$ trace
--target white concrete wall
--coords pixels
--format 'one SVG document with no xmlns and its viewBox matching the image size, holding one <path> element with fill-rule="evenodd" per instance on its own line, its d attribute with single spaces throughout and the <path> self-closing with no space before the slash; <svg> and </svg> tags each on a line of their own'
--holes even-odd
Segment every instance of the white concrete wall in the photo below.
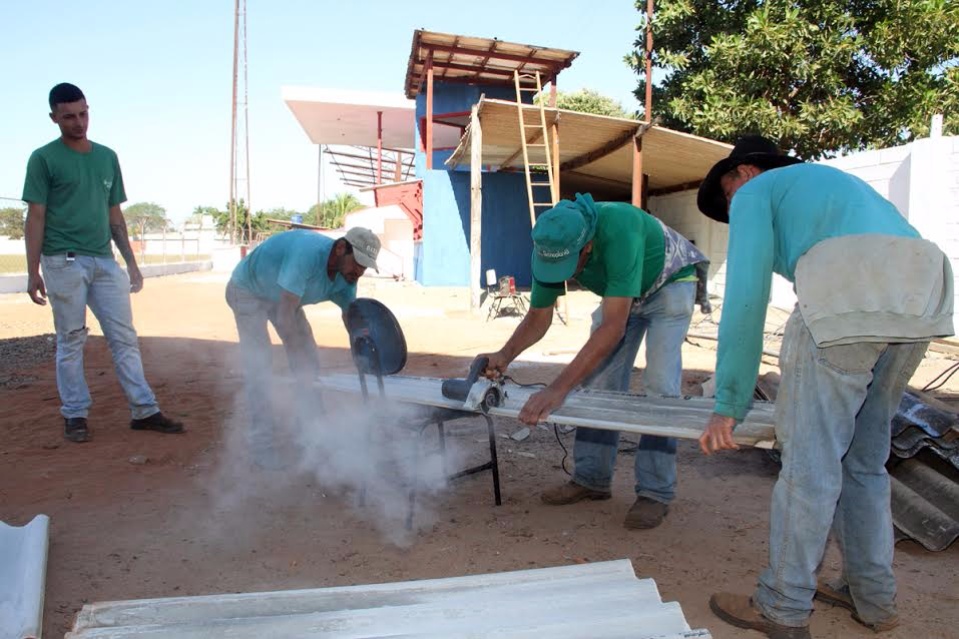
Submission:
<svg viewBox="0 0 959 639">
<path fill-rule="evenodd" d="M 651 197 L 648 206 L 650 213 L 694 243 L 710 259 L 709 278 L 709 294 L 722 295 L 725 285 L 725 272 L 728 237 L 728 226 L 709 219 L 698 210 L 696 203 L 697 190 L 689 190 L 662 196 Z"/>
<path fill-rule="evenodd" d="M 364 227 L 374 232 L 381 240 L 381 251 L 377 260 L 379 276 L 396 277 L 403 279 L 413 279 L 414 267 L 413 223 L 398 205 L 391 205 L 381 207 L 372 207 L 348 214 L 345 220 L 345 228 Z"/>
<path fill-rule="evenodd" d="M 211 270 L 214 264 L 210 261 L 197 261 L 166 264 L 142 265 L 140 269 L 143 276 L 147 278 L 164 276 L 190 272 Z M 27 289 L 27 274 L 2 274 L 0 278 L 0 294 L 24 293 Z"/>
</svg>

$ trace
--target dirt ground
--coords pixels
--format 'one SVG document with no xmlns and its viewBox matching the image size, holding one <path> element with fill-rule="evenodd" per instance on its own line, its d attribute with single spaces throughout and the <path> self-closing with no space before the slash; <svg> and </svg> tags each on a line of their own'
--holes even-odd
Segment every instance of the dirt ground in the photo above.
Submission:
<svg viewBox="0 0 959 639">
<path fill-rule="evenodd" d="M 289 467 L 286 471 L 254 471 L 246 459 L 235 326 L 223 298 L 225 275 L 206 273 L 149 280 L 133 301 L 146 372 L 165 412 L 187 423 L 188 433 L 175 436 L 130 431 L 128 411 L 95 320 L 86 351 L 86 373 L 94 400 L 90 421 L 94 441 L 80 446 L 63 441 L 49 334 L 53 331 L 50 309 L 33 306 L 25 295 L 0 296 L 0 338 L 42 337 L 0 345 L 0 520 L 19 526 L 41 512 L 52 518 L 43 635 L 62 636 L 83 603 L 108 600 L 335 586 L 443 577 L 630 558 L 639 576 L 654 578 L 665 601 L 678 600 L 692 628 L 708 628 L 717 639 L 759 635 L 740 631 L 716 619 L 708 609 L 709 594 L 721 589 L 749 593 L 766 560 L 769 496 L 779 468 L 764 451 L 742 450 L 705 459 L 690 441 L 679 443 L 679 494 L 664 525 L 652 531 L 626 531 L 621 522 L 633 499 L 631 438 L 624 435 L 611 500 L 551 508 L 540 503 L 540 490 L 566 480 L 561 465 L 563 453 L 551 428 L 538 427 L 523 442 L 508 438 L 521 426 L 508 420 L 496 421 L 504 505 L 494 507 L 489 472 L 434 486 L 418 498 L 412 533 L 406 533 L 402 459 L 379 456 L 364 462 L 370 447 L 356 440 L 366 417 L 352 397 L 325 398 L 330 409 L 303 432 L 287 432 Z M 438 377 L 463 376 L 473 354 L 500 347 L 518 322 L 516 318 L 471 318 L 465 290 L 425 289 L 410 284 L 365 280 L 360 294 L 378 298 L 394 311 L 404 329 L 411 354 L 404 374 Z M 913 542 L 902 542 L 895 548 L 902 627 L 886 635 L 891 638 L 959 637 L 959 543 L 941 553 L 929 553 Z M 568 326 L 558 323 L 512 372 L 520 382 L 548 381 L 586 338 L 594 296 L 579 292 L 570 296 Z M 333 306 L 320 304 L 308 311 L 328 371 L 352 372 L 345 332 Z M 458 421 L 449 438 L 456 465 L 483 461 L 485 430 L 481 419 Z M 684 351 L 686 393 L 698 394 L 715 361 L 714 342 L 695 340 Z M 871 637 L 841 609 L 819 605 L 811 622 L 816 637 Z M 412 442 L 409 430 L 383 428 L 371 448 L 394 451 L 394 441 Z M 360 482 L 350 480 L 365 465 L 389 466 L 367 487 L 365 505 L 359 505 Z M 921 387 L 953 362 L 930 355 L 912 383 Z M 831 545 L 823 569 L 830 577 L 838 571 L 838 553 Z M 277 400 L 280 414 L 292 403 L 292 394 L 306 391 L 287 387 Z M 276 371 L 284 371 L 282 351 L 276 347 Z M 959 387 L 953 380 L 943 390 L 954 394 Z M 571 449 L 572 432 L 559 436 Z"/>
</svg>

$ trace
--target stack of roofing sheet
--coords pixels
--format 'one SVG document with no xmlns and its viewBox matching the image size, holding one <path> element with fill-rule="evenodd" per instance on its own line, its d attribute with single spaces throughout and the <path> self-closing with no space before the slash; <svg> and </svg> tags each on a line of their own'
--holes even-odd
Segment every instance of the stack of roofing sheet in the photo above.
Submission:
<svg viewBox="0 0 959 639">
<path fill-rule="evenodd" d="M 892 424 L 891 458 L 888 466 L 891 478 L 892 506 L 893 519 L 899 539 L 913 539 L 929 550 L 938 551 L 946 548 L 959 537 L 959 426 L 959 417 L 944 405 L 937 405 L 935 400 L 909 392 L 904 395 Z"/>
<path fill-rule="evenodd" d="M 453 578 L 348 587 L 86 604 L 66 639 L 115 639 L 127 637 L 194 639 L 212 637 L 323 637 L 327 639 L 398 637 L 445 638 L 466 636 L 478 638 L 606 638 L 709 639 L 708 630 L 690 630 L 678 602 L 663 603 L 652 579 L 637 579 L 629 560 Z"/>
<path fill-rule="evenodd" d="M 908 459 L 916 455 L 920 450 L 925 449 L 944 460 L 959 471 L 959 418 L 956 414 L 931 405 L 912 393 L 908 392 L 904 395 L 892 424 L 892 452 L 896 457 Z"/>
</svg>

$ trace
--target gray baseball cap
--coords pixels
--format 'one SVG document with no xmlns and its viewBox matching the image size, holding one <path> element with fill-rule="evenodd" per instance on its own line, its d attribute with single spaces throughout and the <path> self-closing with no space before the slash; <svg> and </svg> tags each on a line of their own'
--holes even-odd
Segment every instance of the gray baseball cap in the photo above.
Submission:
<svg viewBox="0 0 959 639">
<path fill-rule="evenodd" d="M 377 257 L 381 247 L 381 243 L 379 239 L 371 230 L 361 227 L 353 227 L 347 231 L 345 238 L 353 248 L 353 253 L 355 261 L 364 267 L 374 269 L 377 273 L 379 272 L 376 262 Z"/>
</svg>

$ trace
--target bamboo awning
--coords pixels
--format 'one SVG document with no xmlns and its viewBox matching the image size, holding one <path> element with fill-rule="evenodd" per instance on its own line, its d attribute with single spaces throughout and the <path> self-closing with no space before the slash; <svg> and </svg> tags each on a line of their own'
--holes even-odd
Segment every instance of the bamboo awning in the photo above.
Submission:
<svg viewBox="0 0 959 639">
<path fill-rule="evenodd" d="M 641 134 L 644 173 L 648 176 L 648 187 L 650 195 L 693 188 L 701 181 L 714 163 L 728 155 L 732 147 L 727 144 L 634 120 L 589 114 L 545 107 L 546 126 L 558 121 L 559 131 L 559 164 L 564 190 L 583 190 L 628 191 L 632 182 L 633 138 Z M 523 169 L 518 110 L 515 102 L 482 98 L 478 104 L 478 114 L 482 130 L 482 164 L 500 170 Z M 470 164 L 470 133 L 468 128 L 446 165 L 453 167 Z M 539 121 L 539 106 L 524 105 L 524 116 L 527 121 Z M 540 157 L 530 156 L 530 165 L 542 164 L 544 160 L 540 149 Z"/>
</svg>

